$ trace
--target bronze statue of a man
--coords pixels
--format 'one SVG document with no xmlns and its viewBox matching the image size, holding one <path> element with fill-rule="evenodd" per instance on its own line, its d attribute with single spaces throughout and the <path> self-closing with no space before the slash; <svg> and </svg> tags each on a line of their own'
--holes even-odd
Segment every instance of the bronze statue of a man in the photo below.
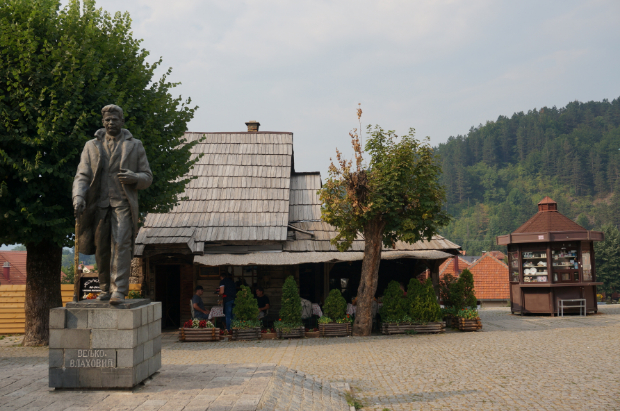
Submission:
<svg viewBox="0 0 620 411">
<path fill-rule="evenodd" d="M 94 254 L 98 267 L 101 292 L 97 299 L 104 301 L 110 300 L 110 304 L 117 304 L 124 300 L 128 292 L 130 271 L 134 240 L 138 230 L 138 190 L 148 188 L 152 181 L 152 175 L 143 145 L 140 140 L 135 139 L 129 131 L 122 128 L 124 121 L 123 109 L 116 105 L 107 105 L 102 110 L 104 128 L 98 130 L 95 134 L 95 138 L 87 142 L 83 150 L 73 185 L 73 204 L 76 218 L 79 218 L 80 226 L 78 237 L 80 252 L 84 254 Z"/>
</svg>

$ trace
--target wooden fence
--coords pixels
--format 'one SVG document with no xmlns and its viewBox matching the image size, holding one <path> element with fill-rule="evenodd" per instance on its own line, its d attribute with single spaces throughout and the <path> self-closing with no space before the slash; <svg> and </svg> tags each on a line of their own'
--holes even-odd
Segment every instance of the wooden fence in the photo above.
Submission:
<svg viewBox="0 0 620 411">
<path fill-rule="evenodd" d="M 26 285 L 0 285 L 0 335 L 5 334 L 23 334 L 25 330 L 25 307 L 24 309 Z M 68 302 L 72 301 L 73 297 L 73 290 L 74 286 L 71 284 L 61 284 L 61 295 L 63 306 Z M 130 284 L 129 291 L 140 291 L 141 284 Z"/>
</svg>

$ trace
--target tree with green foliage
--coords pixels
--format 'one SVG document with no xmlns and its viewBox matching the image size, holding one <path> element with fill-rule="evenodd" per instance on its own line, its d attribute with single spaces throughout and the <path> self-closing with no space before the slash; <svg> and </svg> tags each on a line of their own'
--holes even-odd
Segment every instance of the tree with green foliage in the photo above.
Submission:
<svg viewBox="0 0 620 411">
<path fill-rule="evenodd" d="M 415 300 L 415 304 L 412 308 L 410 315 L 416 322 L 426 323 L 431 322 L 436 322 L 442 320 L 441 308 L 437 300 L 437 297 L 431 279 L 428 278 L 419 290 L 419 295 Z"/>
<path fill-rule="evenodd" d="M 455 296 L 455 300 L 459 301 L 457 309 L 467 308 L 477 309 L 477 300 L 475 295 L 473 274 L 468 269 L 464 269 L 460 274 L 456 284 Z"/>
<path fill-rule="evenodd" d="M 598 290 L 604 292 L 609 295 L 620 290 L 620 232 L 617 226 L 609 224 L 602 227 L 602 230 L 605 236 L 605 240 L 601 242 L 594 242 L 596 277 L 597 281 L 603 282 L 603 285 L 598 286 Z"/>
<path fill-rule="evenodd" d="M 346 312 L 347 304 L 345 299 L 341 294 L 340 290 L 336 289 L 332 289 L 327 297 L 323 306 L 323 313 L 328 317 L 334 320 L 344 318 Z"/>
<path fill-rule="evenodd" d="M 233 312 L 234 317 L 237 322 L 242 321 L 256 321 L 258 318 L 259 310 L 257 300 L 252 293 L 250 287 L 242 285 L 236 295 Z"/>
<path fill-rule="evenodd" d="M 337 149 L 338 166 L 331 164 L 329 168 L 329 177 L 319 192 L 322 205 L 322 219 L 336 228 L 338 233 L 330 242 L 341 251 L 346 251 L 351 247 L 354 240 L 360 236 L 364 237 L 364 253 L 361 276 L 357 294 L 357 309 L 353 330 L 353 335 L 369 335 L 372 327 L 372 302 L 377 289 L 379 268 L 383 246 L 390 248 L 399 240 L 411 244 L 423 239 L 430 240 L 437 230 L 449 222 L 449 217 L 443 208 L 445 193 L 438 180 L 441 170 L 428 140 L 421 142 L 416 139 L 414 129 L 399 138 L 394 131 L 386 131 L 377 125 L 374 129 L 367 127 L 368 137 L 365 148 L 370 157 L 369 163 L 365 165 L 357 131 L 351 133 L 355 162 L 345 160 Z"/>
<path fill-rule="evenodd" d="M 289 276 L 285 281 L 282 290 L 282 294 L 280 314 L 280 322 L 289 327 L 295 327 L 303 325 L 301 316 L 302 312 L 301 300 L 297 284 L 293 276 Z"/>
<path fill-rule="evenodd" d="M 72 245 L 75 225 L 71 194 L 71 187 L 84 145 L 101 126 L 101 108 L 111 103 L 121 106 L 125 113 L 126 126 L 134 136 L 143 141 L 154 177 L 151 187 L 140 192 L 141 213 L 168 211 L 175 205 L 188 180 L 184 177 L 196 160 L 190 159 L 190 150 L 196 142 L 187 143 L 182 137 L 196 109 L 170 94 L 177 83 L 168 82 L 169 69 L 159 80 L 153 77 L 161 63 L 161 59 L 152 64 L 146 61 L 150 53 L 140 47 L 141 40 L 134 39 L 129 14 L 111 14 L 95 7 L 95 0 L 71 0 L 62 10 L 60 0 L 10 0 L 0 3 L 0 47 L 2 54 L 0 61 L 0 227 L 0 244 L 23 243 L 27 248 L 26 319 L 24 345 L 47 345 L 49 309 L 61 306 L 60 277 L 62 247 Z"/>
<path fill-rule="evenodd" d="M 11 251 L 27 251 L 26 246 L 22 245 L 18 245 L 11 248 Z"/>
<path fill-rule="evenodd" d="M 499 250 L 506 252 L 506 247 L 497 245 L 496 236 L 511 233 L 537 212 L 537 203 L 547 195 L 558 202 L 559 211 L 587 229 L 608 224 L 620 225 L 620 98 L 610 100 L 582 102 L 574 101 L 561 108 L 548 107 L 515 113 L 511 116 L 501 116 L 478 127 L 472 127 L 467 134 L 453 137 L 435 147 L 443 169 L 440 181 L 446 186 L 447 211 L 455 217 L 449 225 L 440 230 L 440 234 L 462 246 L 470 255 L 480 255 L 484 251 Z"/>
<path fill-rule="evenodd" d="M 75 278 L 75 266 L 72 264 L 68 264 L 70 265 L 62 266 L 61 270 L 65 275 L 61 280 L 61 284 L 74 284 Z"/>
<path fill-rule="evenodd" d="M 390 281 L 383 295 L 383 304 L 379 311 L 382 322 L 397 322 L 407 315 L 407 300 L 403 296 L 403 291 L 400 285 L 397 281 Z"/>
<path fill-rule="evenodd" d="M 408 285 L 407 289 L 406 302 L 405 310 L 408 315 L 413 318 L 413 313 L 420 297 L 423 291 L 423 284 L 416 278 L 411 278 Z"/>
</svg>

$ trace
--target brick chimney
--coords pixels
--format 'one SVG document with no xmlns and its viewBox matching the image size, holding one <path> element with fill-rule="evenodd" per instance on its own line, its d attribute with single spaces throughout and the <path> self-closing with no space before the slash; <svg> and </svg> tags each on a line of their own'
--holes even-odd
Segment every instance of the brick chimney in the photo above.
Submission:
<svg viewBox="0 0 620 411">
<path fill-rule="evenodd" d="M 260 123 L 255 120 L 251 120 L 251 121 L 245 123 L 248 129 L 248 132 L 258 132 L 259 130 Z"/>
<path fill-rule="evenodd" d="M 8 281 L 10 281 L 10 264 L 7 260 L 3 265 L 3 274 L 4 278 Z"/>
</svg>

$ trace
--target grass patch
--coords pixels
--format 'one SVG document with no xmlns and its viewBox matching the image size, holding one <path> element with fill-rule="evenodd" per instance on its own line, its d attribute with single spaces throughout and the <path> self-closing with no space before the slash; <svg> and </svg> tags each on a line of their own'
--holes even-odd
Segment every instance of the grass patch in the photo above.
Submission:
<svg viewBox="0 0 620 411">
<path fill-rule="evenodd" d="M 356 410 L 363 409 L 364 405 L 360 400 L 356 399 L 351 391 L 345 393 L 345 399 L 347 403 L 349 406 L 353 406 Z"/>
</svg>

